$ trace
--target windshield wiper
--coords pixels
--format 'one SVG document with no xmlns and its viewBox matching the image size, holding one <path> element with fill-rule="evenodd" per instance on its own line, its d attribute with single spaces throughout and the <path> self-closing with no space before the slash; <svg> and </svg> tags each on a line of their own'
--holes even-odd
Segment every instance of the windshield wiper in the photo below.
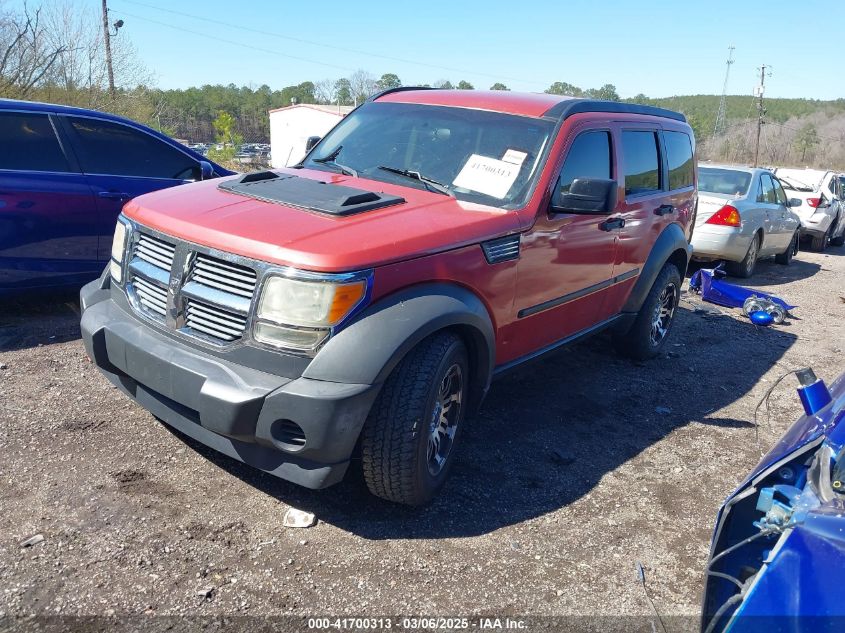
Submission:
<svg viewBox="0 0 845 633">
<path fill-rule="evenodd" d="M 796 191 L 807 192 L 811 192 L 815 190 L 812 187 L 803 182 L 799 180 L 794 180 L 790 178 L 786 177 L 777 177 L 782 182 L 786 182 L 790 188 Z"/>
<path fill-rule="evenodd" d="M 323 157 L 311 159 L 313 163 L 326 164 L 336 167 L 342 174 L 355 177 L 359 177 L 357 171 L 350 167 L 336 162 L 336 159 L 344 146 L 340 145 L 329 154 Z"/>
<path fill-rule="evenodd" d="M 431 190 L 454 198 L 455 194 L 444 184 L 422 175 L 418 172 L 384 165 L 381 165 L 377 168 L 379 169 L 400 175 L 421 182 Z"/>
</svg>

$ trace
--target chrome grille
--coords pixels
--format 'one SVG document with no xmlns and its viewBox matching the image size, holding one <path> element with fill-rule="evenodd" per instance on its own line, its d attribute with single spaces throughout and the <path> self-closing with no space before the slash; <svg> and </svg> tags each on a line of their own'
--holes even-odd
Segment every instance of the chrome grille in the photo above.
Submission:
<svg viewBox="0 0 845 633">
<path fill-rule="evenodd" d="M 167 288 L 164 288 L 141 277 L 136 276 L 132 281 L 132 285 L 139 303 L 146 311 L 151 312 L 163 318 L 166 314 L 167 300 Z"/>
<path fill-rule="evenodd" d="M 187 299 L 185 308 L 186 326 L 191 329 L 221 340 L 230 342 L 242 337 L 246 327 L 246 317 L 222 309 L 213 305 L 191 299 Z"/>
<path fill-rule="evenodd" d="M 136 226 L 127 269 L 127 286 L 133 307 L 139 312 L 180 334 L 216 344 L 226 344 L 238 341 L 244 336 L 257 284 L 257 266 L 242 265 L 213 250 L 174 239 Z"/>
<path fill-rule="evenodd" d="M 257 280 L 256 272 L 250 268 L 221 260 L 211 256 L 200 253 L 195 258 L 188 280 L 245 298 L 252 298 Z"/>
<path fill-rule="evenodd" d="M 175 251 L 175 246 L 164 241 L 145 234 L 141 234 L 135 246 L 134 252 L 134 256 L 164 270 L 170 271 L 173 262 Z"/>
</svg>

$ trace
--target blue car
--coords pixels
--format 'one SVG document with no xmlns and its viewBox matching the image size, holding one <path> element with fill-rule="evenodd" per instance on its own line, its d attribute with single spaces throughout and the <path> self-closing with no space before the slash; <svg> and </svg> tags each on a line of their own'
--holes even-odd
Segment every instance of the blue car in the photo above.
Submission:
<svg viewBox="0 0 845 633">
<path fill-rule="evenodd" d="M 808 369 L 797 372 L 801 387 L 799 391 L 805 412 L 761 461 L 744 483 L 725 501 L 718 515 L 708 563 L 702 617 L 703 632 L 813 632 L 845 630 L 845 504 L 845 373 L 827 389 Z"/>
<path fill-rule="evenodd" d="M 47 288 L 77 288 L 98 275 L 108 261 L 116 218 L 125 202 L 138 195 L 184 183 L 233 173 L 156 131 L 121 117 L 94 111 L 55 105 L 0 99 L 0 296 Z"/>
</svg>

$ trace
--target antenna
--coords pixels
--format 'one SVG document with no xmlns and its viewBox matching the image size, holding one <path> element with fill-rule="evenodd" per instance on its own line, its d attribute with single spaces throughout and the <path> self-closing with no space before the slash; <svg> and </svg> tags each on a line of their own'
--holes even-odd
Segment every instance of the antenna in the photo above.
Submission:
<svg viewBox="0 0 845 633">
<path fill-rule="evenodd" d="M 728 49 L 729 53 L 726 63 L 726 69 L 724 83 L 714 129 L 714 136 L 724 131 L 726 124 L 726 95 L 731 65 L 734 63 L 733 54 L 735 46 L 731 44 Z"/>
</svg>

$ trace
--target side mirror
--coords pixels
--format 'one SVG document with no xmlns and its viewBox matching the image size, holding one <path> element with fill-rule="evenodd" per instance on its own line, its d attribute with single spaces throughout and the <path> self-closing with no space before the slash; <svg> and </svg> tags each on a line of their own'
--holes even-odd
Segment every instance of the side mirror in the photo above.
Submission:
<svg viewBox="0 0 845 633">
<path fill-rule="evenodd" d="M 205 180 L 210 179 L 214 177 L 214 170 L 211 164 L 207 161 L 200 161 L 200 179 Z"/>
<path fill-rule="evenodd" d="M 792 208 L 793 207 L 800 207 L 802 204 L 802 200 L 799 198 L 790 198 L 788 201 L 788 207 Z"/>
<path fill-rule="evenodd" d="M 593 179 L 586 178 L 573 180 L 568 192 L 556 191 L 552 199 L 551 210 L 556 213 L 605 214 L 610 214 L 615 210 L 617 198 L 618 185 L 615 180 L 605 179 Z"/>
<path fill-rule="evenodd" d="M 307 138 L 305 148 L 308 153 L 320 142 L 321 138 L 320 136 L 311 136 Z"/>
</svg>

